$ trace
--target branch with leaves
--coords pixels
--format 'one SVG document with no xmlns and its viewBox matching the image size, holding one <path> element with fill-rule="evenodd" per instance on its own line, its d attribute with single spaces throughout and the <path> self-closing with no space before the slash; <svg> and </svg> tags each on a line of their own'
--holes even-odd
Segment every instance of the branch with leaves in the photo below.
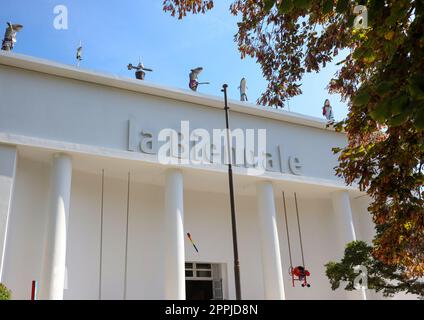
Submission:
<svg viewBox="0 0 424 320">
<path fill-rule="evenodd" d="M 367 287 L 377 292 L 381 292 L 383 296 L 390 297 L 399 292 L 417 295 L 419 299 L 424 299 L 424 284 L 423 280 L 417 277 L 411 277 L 405 273 L 405 268 L 401 266 L 390 266 L 385 264 L 380 261 L 373 258 L 372 253 L 373 248 L 362 241 L 355 241 L 347 244 L 343 257 L 340 262 L 330 262 L 325 265 L 326 269 L 326 274 L 330 282 L 332 290 L 335 290 L 344 284 L 344 289 L 350 291 L 357 290 L 354 286 L 354 282 L 358 275 L 355 271 L 355 266 L 362 266 L 366 268 Z"/>
</svg>

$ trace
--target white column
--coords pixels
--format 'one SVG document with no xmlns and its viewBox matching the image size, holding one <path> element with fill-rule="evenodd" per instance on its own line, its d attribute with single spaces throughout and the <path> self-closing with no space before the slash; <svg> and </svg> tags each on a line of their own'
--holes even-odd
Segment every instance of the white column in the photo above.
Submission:
<svg viewBox="0 0 424 320">
<path fill-rule="evenodd" d="M 356 235 L 354 226 L 353 222 L 352 213 L 350 202 L 349 195 L 347 191 L 337 191 L 332 194 L 332 198 L 333 208 L 336 215 L 341 218 L 342 230 L 341 228 L 342 234 L 347 242 L 356 241 Z"/>
<path fill-rule="evenodd" d="M 350 242 L 358 240 L 357 239 L 353 219 L 351 207 L 350 203 L 349 194 L 347 191 L 341 190 L 343 191 L 337 191 L 332 193 L 332 198 L 333 208 L 336 215 L 339 219 L 341 226 L 340 231 L 341 231 L 343 242 L 344 240 L 343 246 Z M 361 295 L 363 300 L 367 300 L 365 289 L 361 289 Z"/>
<path fill-rule="evenodd" d="M 8 224 L 11 208 L 12 198 L 15 178 L 17 157 L 17 151 L 16 146 L 0 145 L 0 282 L 3 282 L 3 271 L 5 255 L 7 236 Z"/>
<path fill-rule="evenodd" d="M 72 162 L 69 155 L 58 153 L 53 156 L 50 181 L 50 193 L 48 211 L 44 261 L 43 260 L 42 278 L 40 285 L 40 299 L 59 300 L 63 299 L 63 294 L 65 278 L 65 270 L 67 231 L 67 225 L 69 210 L 71 188 L 72 170 Z"/>
<path fill-rule="evenodd" d="M 285 299 L 284 286 L 283 284 L 281 258 L 277 228 L 274 194 L 273 188 L 271 182 L 259 182 L 257 185 L 257 209 L 261 247 L 263 268 L 263 272 L 265 295 L 265 299 Z"/>
<path fill-rule="evenodd" d="M 185 283 L 185 262 L 184 235 L 183 222 L 184 218 L 183 201 L 183 176 L 181 171 L 176 169 L 169 169 L 166 173 L 165 200 L 165 222 L 164 226 L 165 242 L 165 257 L 166 261 L 165 270 L 165 299 L 183 300 L 186 298 Z"/>
</svg>

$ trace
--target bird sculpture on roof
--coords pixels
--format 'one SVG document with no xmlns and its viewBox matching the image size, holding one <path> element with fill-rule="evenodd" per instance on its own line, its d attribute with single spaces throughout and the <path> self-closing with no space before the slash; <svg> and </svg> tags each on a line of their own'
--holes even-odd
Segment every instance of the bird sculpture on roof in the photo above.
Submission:
<svg viewBox="0 0 424 320">
<path fill-rule="evenodd" d="M 247 90 L 246 79 L 243 77 L 240 82 L 240 87 L 239 85 L 240 93 L 240 100 L 243 101 L 248 101 L 247 95 L 246 92 Z"/>
<path fill-rule="evenodd" d="M 76 52 L 77 66 L 79 67 L 81 60 L 82 62 L 82 57 L 83 49 L 81 41 L 80 42 L 79 47 L 78 47 Z"/>
<path fill-rule="evenodd" d="M 9 22 L 7 22 L 7 26 L 2 44 L 2 50 L 7 51 L 12 51 L 14 46 L 14 43 L 16 43 L 16 38 L 17 32 L 21 31 L 23 27 L 22 25 L 18 24 L 13 24 Z"/>
<path fill-rule="evenodd" d="M 145 72 L 144 71 L 152 72 L 153 70 L 149 68 L 144 67 L 144 65 L 141 61 L 141 59 L 140 58 L 139 63 L 137 66 L 132 65 L 131 63 L 127 65 L 128 70 L 130 70 L 135 69 L 136 71 L 135 73 L 136 79 L 143 80 L 144 80 L 145 76 Z"/>
<path fill-rule="evenodd" d="M 209 84 L 209 82 L 198 82 L 198 77 L 201 72 L 202 72 L 203 68 L 202 67 L 198 67 L 194 69 L 191 69 L 191 71 L 189 75 L 189 88 L 194 91 L 198 91 L 197 90 L 198 85 L 207 84 Z"/>
</svg>

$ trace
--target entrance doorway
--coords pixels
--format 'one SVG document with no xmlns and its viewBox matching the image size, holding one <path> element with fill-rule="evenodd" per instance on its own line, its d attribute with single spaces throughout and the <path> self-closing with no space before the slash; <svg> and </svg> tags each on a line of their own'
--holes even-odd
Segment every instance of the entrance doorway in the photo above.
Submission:
<svg viewBox="0 0 424 320">
<path fill-rule="evenodd" d="M 186 280 L 186 300 L 212 300 L 213 296 L 212 281 L 204 280 Z"/>
<path fill-rule="evenodd" d="M 202 263 L 188 262 L 185 264 L 186 286 L 186 300 L 223 300 L 223 290 L 221 272 L 222 265 L 220 264 Z"/>
</svg>

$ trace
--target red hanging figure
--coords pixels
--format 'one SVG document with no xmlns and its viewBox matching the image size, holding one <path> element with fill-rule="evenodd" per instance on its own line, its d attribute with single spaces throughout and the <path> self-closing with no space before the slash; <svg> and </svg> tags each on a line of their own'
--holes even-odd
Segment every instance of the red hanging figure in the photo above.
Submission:
<svg viewBox="0 0 424 320">
<path fill-rule="evenodd" d="M 310 272 L 302 266 L 298 266 L 294 268 L 291 268 L 291 274 L 293 286 L 294 288 L 294 282 L 295 280 L 300 281 L 302 282 L 301 286 L 304 287 L 310 287 L 310 285 L 307 281 L 307 277 L 310 276 Z"/>
<path fill-rule="evenodd" d="M 284 213 L 286 225 L 286 229 L 288 242 L 288 250 L 290 262 L 290 266 L 288 272 L 292 280 L 292 286 L 295 287 L 295 281 L 301 282 L 301 287 L 310 287 L 310 285 L 307 281 L 307 277 L 309 277 L 310 273 L 305 267 L 305 261 L 304 257 L 302 240 L 299 215 L 297 199 L 296 193 L 294 193 L 296 212 L 298 227 L 301 254 L 302 258 L 302 265 L 300 266 L 293 267 L 292 260 L 290 240 L 288 223 L 286 205 L 284 192 L 282 192 L 283 199 Z"/>
</svg>

